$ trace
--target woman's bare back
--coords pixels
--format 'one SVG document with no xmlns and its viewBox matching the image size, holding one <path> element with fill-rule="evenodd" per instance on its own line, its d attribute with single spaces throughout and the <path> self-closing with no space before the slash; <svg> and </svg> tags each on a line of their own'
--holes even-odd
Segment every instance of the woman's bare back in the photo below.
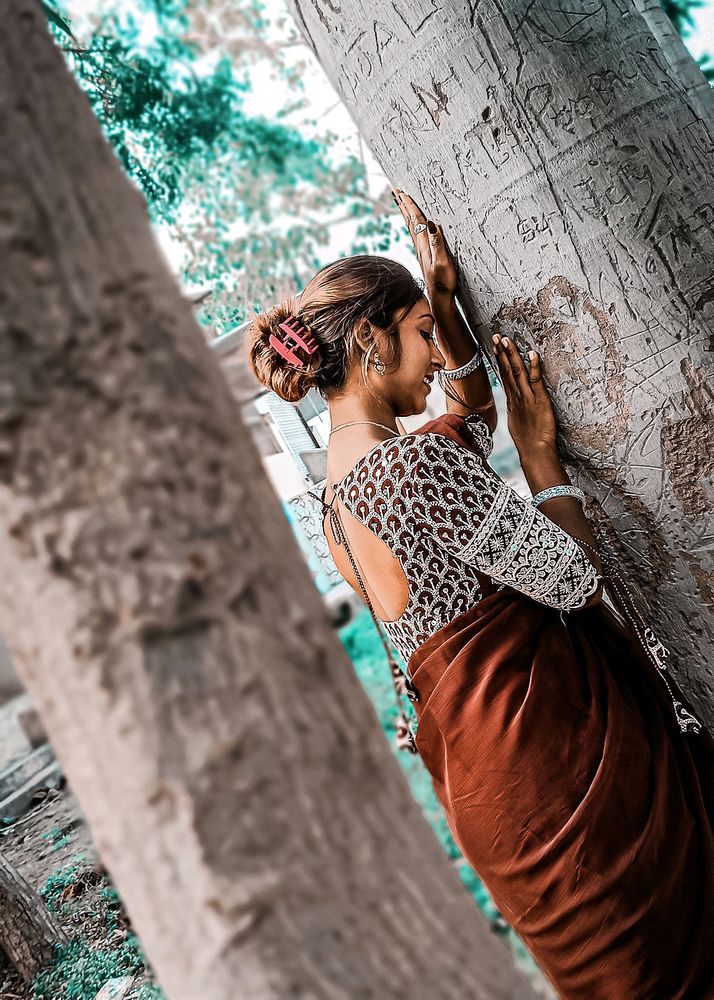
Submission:
<svg viewBox="0 0 714 1000">
<path fill-rule="evenodd" d="M 397 558 L 386 543 L 373 534 L 371 530 L 356 519 L 334 495 L 331 486 L 325 496 L 325 502 L 337 504 L 341 521 L 353 555 L 358 564 L 363 581 L 377 617 L 388 622 L 398 619 L 406 608 L 409 598 L 409 588 L 406 576 Z M 334 538 L 330 517 L 325 515 L 325 533 L 329 549 L 338 570 L 343 577 L 361 597 L 362 591 L 353 571 L 347 552 Z"/>
</svg>

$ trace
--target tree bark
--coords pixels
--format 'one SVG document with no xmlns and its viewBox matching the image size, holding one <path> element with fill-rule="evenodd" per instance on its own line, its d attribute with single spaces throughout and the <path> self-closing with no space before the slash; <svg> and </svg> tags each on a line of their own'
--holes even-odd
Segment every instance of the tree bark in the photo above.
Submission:
<svg viewBox="0 0 714 1000">
<path fill-rule="evenodd" d="M 694 108 L 694 114 L 709 120 L 710 125 L 714 110 L 714 92 L 695 59 L 690 54 L 685 44 L 658 0 L 635 0 L 635 6 L 643 18 L 656 41 L 672 75 L 682 86 L 684 100 Z"/>
<path fill-rule="evenodd" d="M 105 860 L 169 1000 L 222 1000 L 278 998 L 525 998 L 533 995 L 469 898 L 415 804 L 327 618 L 228 387 L 151 237 L 144 205 L 123 174 L 46 32 L 36 0 L 0 0 L 0 324 L 0 561 L 0 626 Z"/>
<path fill-rule="evenodd" d="M 56 945 L 66 943 L 66 938 L 59 925 L 50 913 L 42 899 L 11 864 L 0 853 L 0 948 L 25 982 L 31 982 L 40 971 L 51 963 Z"/>
<path fill-rule="evenodd" d="M 520 349 L 539 349 L 559 414 L 562 453 L 575 480 L 589 494 L 588 513 L 600 536 L 609 544 L 657 632 L 672 650 L 672 669 L 705 721 L 714 724 L 714 516 L 714 402 L 711 391 L 714 301 L 713 97 L 697 65 L 670 40 L 663 52 L 649 28 L 668 33 L 650 9 L 647 22 L 630 0 L 607 0 L 575 5 L 543 5 L 524 0 L 384 0 L 349 6 L 340 0 L 291 0 L 297 22 L 393 184 L 412 193 L 442 223 L 461 264 L 465 303 L 479 336 L 491 350 L 489 328 L 513 336 Z"/>
</svg>

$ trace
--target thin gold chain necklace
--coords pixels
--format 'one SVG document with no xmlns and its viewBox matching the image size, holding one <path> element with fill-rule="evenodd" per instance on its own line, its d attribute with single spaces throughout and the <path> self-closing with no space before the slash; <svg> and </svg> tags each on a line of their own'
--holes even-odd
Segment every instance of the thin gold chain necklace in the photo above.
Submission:
<svg viewBox="0 0 714 1000">
<path fill-rule="evenodd" d="M 329 436 L 338 430 L 343 428 L 360 424 L 368 424 L 376 426 L 388 431 L 393 435 L 400 436 L 400 432 L 383 424 L 369 420 L 356 420 L 354 421 L 348 421 L 331 428 Z"/>
</svg>

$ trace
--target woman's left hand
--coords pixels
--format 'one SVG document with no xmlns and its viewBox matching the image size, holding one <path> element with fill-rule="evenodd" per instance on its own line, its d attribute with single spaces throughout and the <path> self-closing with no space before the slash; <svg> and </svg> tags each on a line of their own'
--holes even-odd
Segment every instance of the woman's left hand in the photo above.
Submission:
<svg viewBox="0 0 714 1000">
<path fill-rule="evenodd" d="M 423 212 L 410 196 L 396 188 L 393 193 L 413 240 L 420 266 L 425 280 L 427 292 L 432 303 L 436 299 L 453 298 L 457 290 L 458 280 L 456 264 L 445 242 L 441 228 L 434 222 L 426 219 Z M 418 232 L 414 231 L 419 227 L 427 227 Z"/>
<path fill-rule="evenodd" d="M 530 365 L 527 369 L 523 358 L 511 339 L 495 333 L 492 338 L 506 399 L 509 432 L 521 458 L 522 465 L 526 456 L 540 455 L 544 451 L 557 455 L 557 423 L 553 404 L 544 384 L 540 355 L 535 351 L 529 351 Z"/>
</svg>

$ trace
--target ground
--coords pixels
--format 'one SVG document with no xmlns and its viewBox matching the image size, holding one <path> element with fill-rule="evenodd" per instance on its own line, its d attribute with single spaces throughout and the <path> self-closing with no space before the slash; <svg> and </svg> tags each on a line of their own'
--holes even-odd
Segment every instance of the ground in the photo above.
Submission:
<svg viewBox="0 0 714 1000">
<path fill-rule="evenodd" d="M 119 900 L 93 846 L 88 828 L 74 798 L 68 790 L 41 792 L 38 803 L 21 818 L 5 827 L 0 835 L 0 850 L 34 888 L 40 891 L 66 932 L 70 943 L 60 954 L 53 970 L 39 977 L 33 988 L 25 984 L 8 967 L 0 967 L 0 1000 L 93 1000 L 103 985 L 114 977 L 135 976 L 126 1000 L 161 1000 L 161 994 L 145 964 Z"/>
</svg>

